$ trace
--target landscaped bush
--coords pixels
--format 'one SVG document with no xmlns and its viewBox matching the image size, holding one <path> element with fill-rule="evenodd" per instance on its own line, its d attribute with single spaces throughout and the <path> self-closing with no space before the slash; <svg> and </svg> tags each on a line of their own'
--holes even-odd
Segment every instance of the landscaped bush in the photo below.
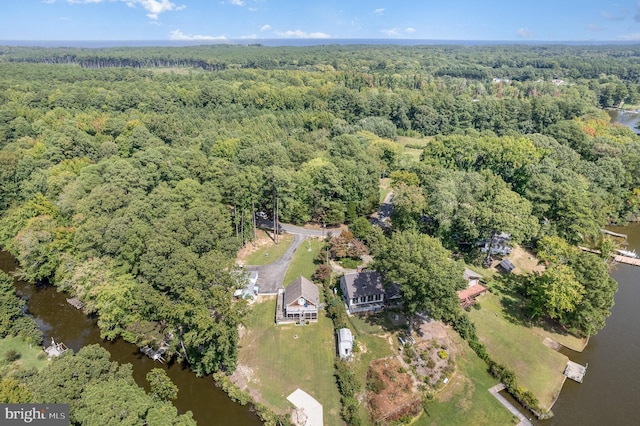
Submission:
<svg viewBox="0 0 640 426">
<path fill-rule="evenodd" d="M 12 350 L 8 350 L 5 354 L 5 360 L 9 362 L 12 362 L 18 360 L 21 356 L 21 354 L 15 350 L 11 349 Z"/>
<path fill-rule="evenodd" d="M 443 350 L 441 350 L 437 352 L 439 358 L 443 359 L 443 360 L 447 358 L 448 356 L 447 352 Z"/>
</svg>

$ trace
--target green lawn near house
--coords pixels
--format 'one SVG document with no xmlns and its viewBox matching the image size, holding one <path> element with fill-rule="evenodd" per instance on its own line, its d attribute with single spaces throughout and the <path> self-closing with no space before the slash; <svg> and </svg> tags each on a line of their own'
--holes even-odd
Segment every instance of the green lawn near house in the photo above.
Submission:
<svg viewBox="0 0 640 426">
<path fill-rule="evenodd" d="M 435 400 L 427 403 L 427 410 L 415 421 L 414 425 L 419 426 L 494 425 L 517 424 L 515 417 L 491 395 L 488 389 L 498 383 L 487 371 L 486 363 L 479 358 L 457 334 L 452 332 L 454 343 L 460 351 L 456 358 L 457 369 L 450 381 L 436 396 Z"/>
<path fill-rule="evenodd" d="M 47 365 L 48 361 L 45 353 L 40 346 L 30 345 L 18 337 L 7 337 L 0 340 L 0 373 L 4 376 L 19 369 L 28 369 L 35 368 L 39 370 L 43 368 Z M 13 361 L 6 360 L 6 353 L 13 350 L 20 354 L 19 358 Z"/>
<path fill-rule="evenodd" d="M 295 252 L 284 278 L 284 287 L 288 285 L 301 275 L 310 280 L 318 265 L 315 262 L 320 252 L 324 247 L 324 242 L 318 239 L 312 238 L 307 238 L 298 248 Z"/>
<path fill-rule="evenodd" d="M 263 266 L 274 262 L 280 258 L 284 254 L 291 244 L 293 240 L 293 234 L 284 234 L 279 237 L 279 242 L 277 245 L 271 240 L 266 244 L 260 246 L 246 258 L 246 265 Z"/>
<path fill-rule="evenodd" d="M 340 417 L 340 397 L 334 375 L 334 363 L 336 356 L 336 340 L 331 321 L 321 312 L 318 322 L 303 326 L 287 325 L 276 325 L 274 321 L 275 309 L 275 299 L 271 298 L 265 301 L 254 304 L 248 318 L 246 334 L 241 338 L 239 348 L 239 365 L 250 372 L 249 388 L 256 389 L 261 395 L 263 402 L 281 412 L 288 412 L 293 407 L 285 398 L 299 387 L 323 404 L 324 425 L 339 425 L 343 423 Z"/>
<path fill-rule="evenodd" d="M 549 409 L 555 400 L 561 389 L 564 381 L 563 371 L 569 358 L 542 344 L 544 339 L 534 328 L 523 325 L 511 316 L 504 308 L 501 302 L 500 296 L 509 304 L 518 303 L 511 296 L 488 293 L 479 299 L 481 306 L 480 310 L 471 309 L 470 316 L 476 327 L 478 335 L 482 343 L 486 345 L 487 351 L 493 360 L 508 367 L 515 372 L 519 385 L 531 391 L 539 400 L 540 408 Z"/>
</svg>

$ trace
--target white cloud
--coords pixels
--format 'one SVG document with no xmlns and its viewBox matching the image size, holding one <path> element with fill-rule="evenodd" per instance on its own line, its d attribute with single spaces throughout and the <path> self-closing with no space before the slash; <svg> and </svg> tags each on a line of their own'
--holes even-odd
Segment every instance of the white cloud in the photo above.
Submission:
<svg viewBox="0 0 640 426">
<path fill-rule="evenodd" d="M 379 31 L 389 37 L 397 37 L 401 35 L 400 32 L 401 31 L 397 28 L 393 28 L 389 29 L 383 29 Z"/>
<path fill-rule="evenodd" d="M 258 11 L 258 8 L 253 7 L 249 7 L 248 9 L 250 12 L 254 12 Z"/>
<path fill-rule="evenodd" d="M 267 31 L 271 29 L 271 26 L 267 24 L 265 25 L 263 25 L 260 29 L 261 32 Z"/>
<path fill-rule="evenodd" d="M 407 27 L 405 30 L 405 32 L 410 33 L 414 33 L 416 31 L 415 28 L 411 27 Z"/>
<path fill-rule="evenodd" d="M 224 40 L 228 39 L 224 36 L 218 36 L 196 35 L 192 35 L 181 33 L 183 32 L 179 29 L 170 32 L 170 40 L 188 41 L 189 40 L 203 40 L 203 41 L 207 40 L 211 41 L 212 40 Z"/>
<path fill-rule="evenodd" d="M 589 31 L 596 32 L 604 31 L 607 29 L 596 24 L 590 23 L 592 24 L 588 24 L 586 27 Z"/>
<path fill-rule="evenodd" d="M 380 16 L 384 14 L 383 13 L 385 9 L 383 8 L 378 8 L 373 11 L 373 14 Z"/>
<path fill-rule="evenodd" d="M 47 4 L 52 4 L 56 2 L 56 0 L 42 0 L 42 3 Z"/>
<path fill-rule="evenodd" d="M 517 37 L 522 38 L 531 38 L 534 36 L 533 32 L 525 28 L 521 28 L 516 31 L 516 33 Z"/>
<path fill-rule="evenodd" d="M 242 6 L 244 5 L 244 1 L 242 0 L 229 0 L 229 3 L 236 6 Z"/>
<path fill-rule="evenodd" d="M 140 6 L 148 12 L 147 15 L 150 19 L 158 19 L 158 16 L 162 13 L 170 11 L 179 11 L 185 9 L 186 5 L 177 5 L 169 0 L 118 0 L 127 4 L 127 6 L 132 7 Z M 107 1 L 117 1 L 115 0 L 67 0 L 67 3 L 74 4 L 80 4 L 101 3 Z M 49 1 L 51 0 L 44 0 Z"/>
<path fill-rule="evenodd" d="M 630 13 L 627 9 L 617 13 L 613 13 L 605 11 L 600 12 L 600 16 L 608 20 L 616 21 L 620 21 L 625 19 L 628 15 Z"/>
<path fill-rule="evenodd" d="M 276 34 L 284 37 L 297 38 L 319 39 L 322 38 L 328 38 L 332 37 L 328 34 L 320 32 L 314 32 L 308 33 L 298 29 L 299 30 L 290 30 L 283 32 L 276 32 Z"/>
<path fill-rule="evenodd" d="M 631 33 L 629 34 L 623 35 L 618 37 L 619 40 L 624 41 L 640 41 L 640 33 Z"/>
<path fill-rule="evenodd" d="M 256 34 L 251 34 L 249 35 L 244 35 L 239 37 L 239 39 L 256 39 L 258 38 Z"/>
</svg>

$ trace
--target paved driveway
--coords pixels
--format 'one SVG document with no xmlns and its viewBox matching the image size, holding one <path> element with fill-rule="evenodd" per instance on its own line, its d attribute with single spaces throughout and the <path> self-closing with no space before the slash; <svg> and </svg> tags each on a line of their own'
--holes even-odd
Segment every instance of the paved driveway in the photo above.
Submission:
<svg viewBox="0 0 640 426">
<path fill-rule="evenodd" d="M 302 243 L 306 237 L 304 235 L 294 234 L 293 240 L 290 246 L 284 254 L 279 259 L 272 263 L 264 266 L 246 266 L 246 270 L 257 271 L 259 274 L 257 282 L 259 289 L 259 294 L 277 294 L 278 289 L 283 287 L 283 282 L 285 274 L 295 251 Z"/>
</svg>

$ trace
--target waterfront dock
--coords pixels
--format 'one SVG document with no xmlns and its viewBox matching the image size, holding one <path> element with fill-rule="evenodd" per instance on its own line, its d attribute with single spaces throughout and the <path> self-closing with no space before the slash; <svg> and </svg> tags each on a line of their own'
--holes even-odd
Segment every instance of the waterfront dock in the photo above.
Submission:
<svg viewBox="0 0 640 426">
<path fill-rule="evenodd" d="M 572 361 L 568 361 L 567 365 L 563 374 L 568 378 L 573 380 L 579 383 L 583 382 L 584 375 L 586 374 L 587 366 L 583 366 L 579 364 Z"/>
<path fill-rule="evenodd" d="M 614 255 L 614 261 L 617 262 L 631 265 L 636 266 L 640 266 L 640 259 L 638 258 L 634 258 L 626 256 L 618 255 Z"/>
<path fill-rule="evenodd" d="M 625 234 L 618 233 L 604 229 L 600 229 L 600 231 L 606 234 L 617 237 L 625 239 L 627 239 L 627 235 Z"/>
</svg>

